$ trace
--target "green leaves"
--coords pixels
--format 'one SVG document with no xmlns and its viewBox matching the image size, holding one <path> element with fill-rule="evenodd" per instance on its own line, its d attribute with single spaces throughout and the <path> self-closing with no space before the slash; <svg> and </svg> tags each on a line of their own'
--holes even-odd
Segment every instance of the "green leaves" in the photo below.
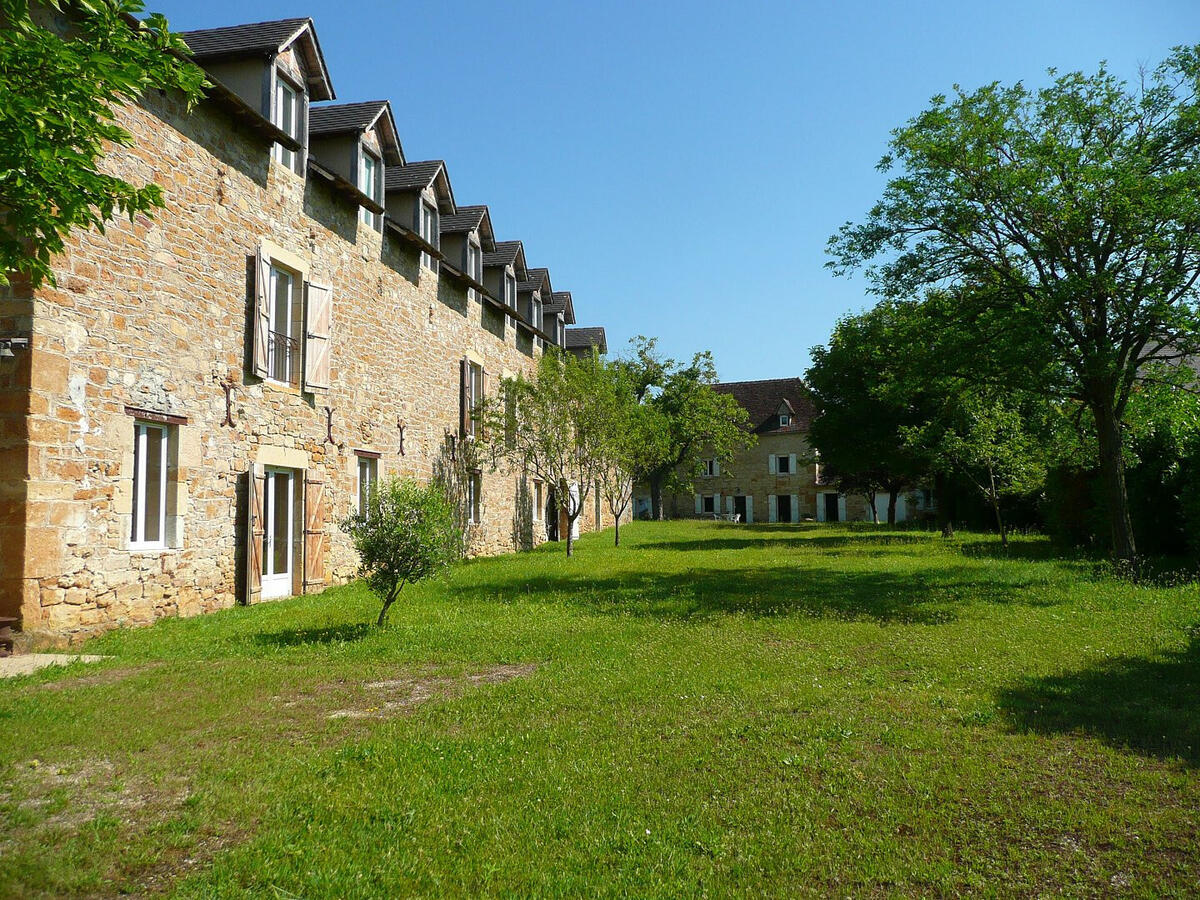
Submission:
<svg viewBox="0 0 1200 900">
<path fill-rule="evenodd" d="M 99 0 L 49 5 L 59 13 L 33 17 L 26 0 L 0 0 L 0 18 L 6 22 L 0 33 L 0 185 L 0 207 L 6 211 L 0 225 L 0 283 L 6 283 L 6 273 L 26 272 L 35 287 L 44 281 L 53 282 L 52 256 L 62 252 L 71 229 L 102 228 L 115 212 L 130 217 L 151 213 L 164 202 L 158 185 L 136 186 L 101 170 L 107 144 L 129 145 L 132 136 L 115 122 L 114 107 L 138 100 L 148 89 L 178 90 L 190 104 L 198 100 L 206 83 L 202 71 L 187 60 L 187 49 L 182 39 L 170 32 L 161 14 L 133 26 L 125 18 L 142 10 L 141 0 Z"/>
</svg>

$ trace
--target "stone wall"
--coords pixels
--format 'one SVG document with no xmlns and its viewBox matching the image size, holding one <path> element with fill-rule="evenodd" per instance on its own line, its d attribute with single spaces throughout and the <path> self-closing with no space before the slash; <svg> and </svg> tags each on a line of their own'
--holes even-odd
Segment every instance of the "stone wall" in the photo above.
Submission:
<svg viewBox="0 0 1200 900">
<path fill-rule="evenodd" d="M 380 472 L 429 477 L 435 458 L 459 420 L 459 363 L 465 355 L 484 365 L 492 385 L 501 375 L 533 371 L 537 349 L 517 346 L 516 328 L 483 327 L 486 310 L 420 264 L 417 252 L 357 222 L 356 209 L 317 178 L 304 179 L 272 161 L 266 143 L 234 127 L 224 113 L 205 103 L 188 113 L 175 98 L 152 93 L 143 105 L 121 108 L 118 121 L 135 136 L 132 148 L 113 148 L 105 165 L 133 183 L 159 182 L 167 205 L 152 219 L 114 220 L 105 233 L 76 233 L 56 266 L 57 286 L 0 298 L 0 327 L 32 327 L 32 348 L 23 360 L 0 363 L 0 539 L 0 585 L 5 609 L 20 611 L 25 632 L 44 642 L 71 642 L 106 628 L 231 606 L 244 594 L 248 470 L 253 463 L 277 463 L 320 473 L 325 483 L 325 583 L 344 581 L 355 571 L 355 555 L 336 523 L 350 513 L 356 478 L 355 449 L 380 453 Z M 332 388 L 314 394 L 249 375 L 254 256 L 264 241 L 293 258 L 312 281 L 333 285 Z M 169 492 L 178 529 L 168 550 L 129 550 L 134 420 L 127 407 L 184 418 L 172 449 Z M 513 550 L 521 479 L 516 472 L 485 467 L 481 524 L 471 530 L 473 554 Z"/>
<path fill-rule="evenodd" d="M 818 503 L 821 494 L 833 491 L 829 487 L 818 484 L 818 468 L 811 460 L 812 452 L 803 433 L 760 434 L 755 445 L 736 454 L 730 464 L 716 477 L 696 477 L 693 493 L 664 496 L 664 507 L 668 516 L 685 518 L 695 516 L 695 495 L 722 494 L 722 513 L 726 512 L 724 497 L 744 495 L 753 497 L 753 516 L 756 523 L 769 522 L 769 495 L 798 496 L 800 520 L 818 519 Z M 794 474 L 780 475 L 770 473 L 769 456 L 796 454 L 797 470 Z M 864 500 L 857 496 L 844 497 L 846 519 L 853 521 L 870 517 Z"/>
</svg>

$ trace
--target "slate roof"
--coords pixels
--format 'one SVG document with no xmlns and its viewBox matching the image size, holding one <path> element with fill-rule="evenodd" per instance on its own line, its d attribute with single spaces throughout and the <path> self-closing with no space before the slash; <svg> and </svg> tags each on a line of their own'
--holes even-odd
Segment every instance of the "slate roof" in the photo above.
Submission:
<svg viewBox="0 0 1200 900">
<path fill-rule="evenodd" d="M 799 377 L 780 379 L 719 383 L 712 386 L 715 391 L 731 395 L 748 413 L 751 430 L 756 434 L 779 433 L 806 433 L 816 412 L 807 388 Z M 779 409 L 786 404 L 794 413 L 791 424 L 784 427 L 778 426 Z"/>
<path fill-rule="evenodd" d="M 487 206 L 459 206 L 456 213 L 445 215 L 440 218 L 440 229 L 442 233 L 468 233 L 480 227 L 487 212 Z"/>
<path fill-rule="evenodd" d="M 583 350 L 595 346 L 601 354 L 607 354 L 606 332 L 604 327 L 578 327 L 576 328 L 567 328 L 565 332 L 565 348 L 569 350 Z"/>
<path fill-rule="evenodd" d="M 542 287 L 542 283 L 540 279 L 529 279 L 525 280 L 518 280 L 517 287 L 518 292 L 530 293 L 540 291 Z"/>
<path fill-rule="evenodd" d="M 220 55 L 228 56 L 275 52 L 287 43 L 306 25 L 311 25 L 312 20 L 308 18 L 293 18 L 280 20 L 182 32 L 181 35 L 196 59 Z"/>
<path fill-rule="evenodd" d="M 431 184 L 445 164 L 439 160 L 411 162 L 401 166 L 389 167 L 386 174 L 386 190 L 422 190 Z"/>
<path fill-rule="evenodd" d="M 378 100 L 311 107 L 309 114 L 309 134 L 313 136 L 365 130 L 371 127 L 388 106 L 388 101 Z"/>
<path fill-rule="evenodd" d="M 519 241 L 501 241 L 496 243 L 494 251 L 483 253 L 483 266 L 498 266 L 513 265 L 517 270 L 519 278 L 524 264 L 523 244 Z"/>
<path fill-rule="evenodd" d="M 296 45 L 308 68 L 308 88 L 310 97 L 316 101 L 333 100 L 335 93 L 311 17 L 279 20 L 181 32 L 181 35 L 187 44 L 195 61 L 202 65 L 207 61 L 252 56 L 269 56 L 285 49 L 307 31 L 307 38 Z"/>
<path fill-rule="evenodd" d="M 543 267 L 529 268 L 528 273 L 529 280 L 538 282 L 539 286 L 547 297 L 552 294 L 552 288 L 550 282 L 550 277 L 548 269 Z"/>
<path fill-rule="evenodd" d="M 568 291 L 557 291 L 552 293 L 551 299 L 544 306 L 544 311 L 549 314 L 555 314 L 560 312 L 564 313 L 564 324 L 571 325 L 575 323 L 572 294 Z"/>
</svg>

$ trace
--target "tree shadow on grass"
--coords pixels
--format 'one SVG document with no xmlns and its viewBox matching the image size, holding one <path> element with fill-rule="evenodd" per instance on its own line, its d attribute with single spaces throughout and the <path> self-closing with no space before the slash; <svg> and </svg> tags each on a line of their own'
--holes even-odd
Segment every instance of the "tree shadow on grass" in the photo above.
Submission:
<svg viewBox="0 0 1200 900">
<path fill-rule="evenodd" d="M 996 701 L 1014 730 L 1041 734 L 1082 733 L 1091 735 L 1111 745 L 1161 759 L 1179 758 L 1192 768 L 1200 767 L 1200 638 L 1193 638 L 1187 649 L 1156 659 L 1122 657 L 1064 675 L 1027 679 L 1003 692 Z"/>
<path fill-rule="evenodd" d="M 812 530 L 794 526 L 770 526 L 759 529 L 755 526 L 729 526 L 749 531 L 744 537 L 720 537 L 687 541 L 663 541 L 638 544 L 639 549 L 657 550 L 694 551 L 787 548 L 799 549 L 810 548 L 851 548 L 860 549 L 896 545 L 930 545 L 932 537 L 891 532 L 844 535 L 831 535 L 813 534 Z"/>
<path fill-rule="evenodd" d="M 365 638 L 372 632 L 373 628 L 369 623 L 349 623 L 340 625 L 320 628 L 298 629 L 289 629 L 268 633 L 256 633 L 251 636 L 255 644 L 265 647 L 282 648 L 310 645 L 357 642 Z"/>
<path fill-rule="evenodd" d="M 891 624 L 945 624 L 956 620 L 960 607 L 974 603 L 1024 603 L 1025 589 L 1034 583 L 963 578 L 960 573 L 926 573 L 898 575 L 886 572 L 853 572 L 808 565 L 789 567 L 714 569 L 693 568 L 679 573 L 631 573 L 601 578 L 570 573 L 524 578 L 459 589 L 461 599 L 497 602 L 559 602 L 573 604 L 597 613 L 702 622 L 730 614 L 767 618 L 793 616 Z"/>
</svg>

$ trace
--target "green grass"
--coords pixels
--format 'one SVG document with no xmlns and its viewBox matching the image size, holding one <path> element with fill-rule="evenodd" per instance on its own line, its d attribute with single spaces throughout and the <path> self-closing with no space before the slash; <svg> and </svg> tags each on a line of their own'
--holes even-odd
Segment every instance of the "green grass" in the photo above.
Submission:
<svg viewBox="0 0 1200 900">
<path fill-rule="evenodd" d="M 446 581 L 410 591 L 383 631 L 367 625 L 378 607 L 362 586 L 107 635 L 84 648 L 113 660 L 25 677 L 0 686 L 0 893 L 16 896 L 163 892 L 187 897 L 257 895 L 286 897 L 618 895 L 622 896 L 1060 894 L 1196 895 L 1200 885 L 1200 586 L 1140 587 L 1112 578 L 1091 561 L 1056 559 L 1041 540 L 1017 540 L 1007 559 L 990 538 L 849 528 L 639 523 L 622 531 L 626 546 L 614 550 L 610 533 L 584 538 L 570 561 L 558 547 L 460 566 Z"/>
</svg>

